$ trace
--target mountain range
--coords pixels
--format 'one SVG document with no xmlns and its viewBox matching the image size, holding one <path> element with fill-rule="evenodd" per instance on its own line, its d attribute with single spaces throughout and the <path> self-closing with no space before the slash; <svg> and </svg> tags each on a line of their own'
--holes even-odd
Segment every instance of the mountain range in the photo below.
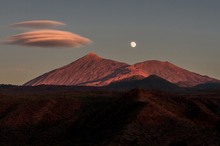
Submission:
<svg viewBox="0 0 220 146">
<path fill-rule="evenodd" d="M 156 76 L 165 80 L 168 82 L 184 87 L 192 87 L 200 84 L 220 82 L 219 80 L 206 76 L 186 70 L 166 61 L 166 62 L 154 60 L 145 61 L 131 65 L 125 63 L 103 58 L 93 53 L 90 53 L 85 56 L 67 65 L 51 71 L 44 74 L 36 78 L 31 80 L 24 84 L 24 86 L 50 85 L 64 85 L 87 86 L 106 86 L 112 83 L 117 83 L 122 81 L 123 82 L 127 80 L 142 80 L 152 75 Z"/>
</svg>

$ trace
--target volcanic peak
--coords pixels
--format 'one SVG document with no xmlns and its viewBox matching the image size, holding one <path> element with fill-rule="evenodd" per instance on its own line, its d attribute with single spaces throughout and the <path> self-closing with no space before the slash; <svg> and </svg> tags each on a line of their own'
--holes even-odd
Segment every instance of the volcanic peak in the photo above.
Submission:
<svg viewBox="0 0 220 146">
<path fill-rule="evenodd" d="M 96 60 L 100 59 L 104 59 L 103 58 L 92 52 L 89 53 L 85 56 L 82 58 L 87 58 L 98 59 Z"/>
<path fill-rule="evenodd" d="M 166 61 L 164 63 L 163 61 L 151 60 L 138 63 L 131 65 L 125 63 L 103 58 L 99 56 L 92 52 L 83 57 L 63 67 L 54 70 L 44 74 L 24 84 L 24 85 L 33 86 L 44 84 L 53 85 L 67 85 L 100 86 L 104 86 L 114 82 L 116 82 L 128 79 L 129 80 L 134 77 L 141 76 L 146 78 L 151 75 L 155 75 L 168 81 L 172 83 L 177 84 L 181 86 L 190 87 L 203 83 L 210 82 L 220 82 L 218 80 L 197 74 L 186 70 Z"/>
</svg>

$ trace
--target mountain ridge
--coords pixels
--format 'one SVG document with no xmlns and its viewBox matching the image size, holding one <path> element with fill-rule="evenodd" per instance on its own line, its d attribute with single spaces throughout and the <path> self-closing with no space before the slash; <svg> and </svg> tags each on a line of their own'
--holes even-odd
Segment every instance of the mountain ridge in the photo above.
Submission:
<svg viewBox="0 0 220 146">
<path fill-rule="evenodd" d="M 69 64 L 46 73 L 35 78 L 31 80 L 24 84 L 24 86 L 49 85 L 65 85 L 88 86 L 104 86 L 108 85 L 113 82 L 116 82 L 136 76 L 142 76 L 145 78 L 151 75 L 155 75 L 175 84 L 179 84 L 181 86 L 191 87 L 200 84 L 208 82 L 219 82 L 219 80 L 205 76 L 200 75 L 198 74 L 179 67 L 166 61 L 165 62 L 154 60 L 145 61 L 131 65 L 125 63 L 103 58 L 99 56 L 94 53 L 90 52 L 90 53 L 84 56 Z"/>
</svg>

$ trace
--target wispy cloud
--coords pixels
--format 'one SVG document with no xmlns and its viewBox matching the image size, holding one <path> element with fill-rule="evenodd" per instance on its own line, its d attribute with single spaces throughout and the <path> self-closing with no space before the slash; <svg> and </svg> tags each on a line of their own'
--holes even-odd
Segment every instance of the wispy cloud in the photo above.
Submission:
<svg viewBox="0 0 220 146">
<path fill-rule="evenodd" d="M 10 25 L 12 27 L 19 27 L 26 28 L 39 29 L 43 29 L 59 26 L 64 26 L 65 24 L 66 23 L 56 21 L 48 20 L 34 20 L 32 21 L 26 21 L 20 22 Z"/>
<path fill-rule="evenodd" d="M 32 31 L 19 34 L 15 35 L 9 37 L 2 42 L 5 44 L 9 44 L 25 46 L 47 47 L 80 47 L 84 45 L 90 44 L 92 41 L 89 39 L 73 33 L 64 31 L 52 30 L 34 30 L 36 31 Z"/>
</svg>

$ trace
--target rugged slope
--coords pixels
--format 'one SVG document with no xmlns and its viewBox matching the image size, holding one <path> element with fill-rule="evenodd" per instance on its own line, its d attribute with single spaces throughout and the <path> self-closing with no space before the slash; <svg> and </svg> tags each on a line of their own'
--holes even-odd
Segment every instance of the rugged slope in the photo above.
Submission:
<svg viewBox="0 0 220 146">
<path fill-rule="evenodd" d="M 177 84 L 183 86 L 187 86 L 189 87 L 208 82 L 217 82 L 217 80 L 188 71 L 184 69 L 178 67 L 172 64 L 167 62 L 155 61 L 147 61 L 133 65 L 129 65 L 124 63 L 102 58 L 93 53 L 90 53 L 85 56 L 77 60 L 70 64 L 47 73 L 40 76 L 24 84 L 26 86 L 33 86 L 45 84 L 46 85 L 68 85 L 91 86 L 104 86 L 109 84 L 115 82 L 127 79 L 133 79 L 138 76 L 141 78 L 147 77 L 150 75 L 155 75 L 164 79 L 168 80 L 169 82 Z"/>
<path fill-rule="evenodd" d="M 176 145 L 187 145 L 191 146 L 202 145 L 219 145 L 220 141 L 220 93 L 216 92 L 214 93 L 198 92 L 201 94 L 172 94 L 164 92 L 135 89 L 125 93 L 117 92 L 92 90 L 80 91 L 76 90 L 72 87 L 59 87 L 53 86 L 45 92 L 47 86 L 27 87 L 11 87 L 5 88 L 0 91 L 0 145 L 15 146 L 15 145 L 30 146 L 46 146 L 50 145 L 57 146 L 85 146 L 89 145 L 92 146 L 132 146 L 136 145 L 140 146 L 157 145 L 171 146 Z M 33 93 L 28 89 L 32 89 Z"/>
</svg>

